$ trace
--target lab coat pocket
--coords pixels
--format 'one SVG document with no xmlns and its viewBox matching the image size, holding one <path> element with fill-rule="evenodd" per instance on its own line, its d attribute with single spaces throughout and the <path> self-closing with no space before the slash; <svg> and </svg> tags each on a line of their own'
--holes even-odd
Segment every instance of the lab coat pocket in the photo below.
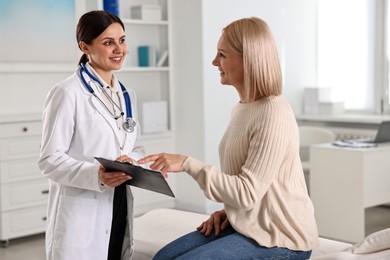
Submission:
<svg viewBox="0 0 390 260">
<path fill-rule="evenodd" d="M 57 213 L 54 231 L 54 243 L 59 247 L 86 248 L 93 240 L 96 220 L 98 200 L 94 199 L 80 198 L 65 196 L 61 196 Z"/>
<path fill-rule="evenodd" d="M 75 132 L 74 141 L 77 141 L 79 143 L 85 143 L 85 140 L 90 140 L 93 138 L 99 138 L 95 140 L 106 140 L 106 134 L 110 138 L 114 138 L 114 135 L 108 133 L 113 133 L 112 127 L 108 120 L 106 120 L 101 114 L 97 113 L 92 113 L 88 114 L 86 113 L 78 115 L 77 123 L 75 127 Z M 111 139 L 115 141 L 115 139 Z"/>
<path fill-rule="evenodd" d="M 86 113 L 78 115 L 77 121 L 78 125 L 78 128 L 82 129 L 86 128 L 89 130 L 97 130 L 103 126 L 105 126 L 106 127 L 110 125 L 106 122 L 108 121 L 99 113 L 96 112 L 92 113 Z"/>
</svg>

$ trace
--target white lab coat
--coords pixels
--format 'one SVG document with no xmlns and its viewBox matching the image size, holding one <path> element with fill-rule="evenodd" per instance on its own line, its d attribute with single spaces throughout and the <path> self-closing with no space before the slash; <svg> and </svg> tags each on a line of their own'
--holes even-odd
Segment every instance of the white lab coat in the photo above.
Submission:
<svg viewBox="0 0 390 260">
<path fill-rule="evenodd" d="M 126 154 L 135 159 L 139 159 L 144 154 L 143 147 L 138 145 L 137 136 L 140 130 L 138 126 L 132 134 L 126 134 L 125 145 L 120 149 L 116 122 L 99 102 L 84 86 L 81 82 L 78 69 L 72 76 L 56 85 L 49 93 L 44 107 L 42 145 L 38 164 L 42 172 L 49 180 L 49 197 L 46 236 L 46 252 L 48 260 L 90 260 L 107 259 L 109 241 L 112 218 L 114 188 L 107 188 L 100 185 L 98 173 L 99 164 L 93 157 L 102 157 L 110 159 L 115 159 L 121 155 Z M 130 259 L 133 251 L 133 198 L 130 187 L 127 185 L 128 217 L 128 230 L 126 230 L 122 259 Z M 133 116 L 138 124 L 136 98 L 134 92 L 128 89 L 131 100 Z M 122 104 L 122 108 L 126 108 L 121 89 L 119 94 Z M 89 82 L 89 77 L 85 74 L 85 79 Z"/>
</svg>

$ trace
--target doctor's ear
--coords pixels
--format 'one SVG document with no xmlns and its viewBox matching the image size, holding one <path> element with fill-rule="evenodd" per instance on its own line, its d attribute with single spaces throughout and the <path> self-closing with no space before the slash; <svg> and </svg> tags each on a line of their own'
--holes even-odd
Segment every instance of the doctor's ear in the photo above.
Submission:
<svg viewBox="0 0 390 260">
<path fill-rule="evenodd" d="M 81 41 L 79 43 L 79 47 L 82 52 L 88 55 L 89 54 L 89 50 L 88 46 L 85 42 Z"/>
</svg>

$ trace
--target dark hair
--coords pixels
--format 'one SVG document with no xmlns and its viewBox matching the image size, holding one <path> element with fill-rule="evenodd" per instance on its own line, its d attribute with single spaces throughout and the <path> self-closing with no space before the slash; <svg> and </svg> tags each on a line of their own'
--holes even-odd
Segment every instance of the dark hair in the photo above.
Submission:
<svg viewBox="0 0 390 260">
<path fill-rule="evenodd" d="M 113 14 L 102 10 L 91 11 L 86 13 L 81 16 L 77 25 L 76 36 L 78 45 L 82 41 L 87 44 L 91 44 L 93 40 L 99 36 L 107 27 L 114 23 L 119 23 L 122 27 L 124 31 L 125 29 L 124 25 L 120 18 Z M 80 59 L 78 64 L 84 63 L 88 62 L 88 57 L 84 52 Z"/>
</svg>

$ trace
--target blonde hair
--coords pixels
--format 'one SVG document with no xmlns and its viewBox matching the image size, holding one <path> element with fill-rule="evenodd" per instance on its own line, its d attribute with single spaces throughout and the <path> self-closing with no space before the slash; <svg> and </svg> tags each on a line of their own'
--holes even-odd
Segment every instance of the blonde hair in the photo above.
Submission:
<svg viewBox="0 0 390 260">
<path fill-rule="evenodd" d="M 224 28 L 222 35 L 228 44 L 232 49 L 243 57 L 244 83 L 244 88 L 245 100 L 257 100 L 264 97 L 281 95 L 282 91 L 282 80 L 280 64 L 275 41 L 271 32 L 266 22 L 256 17 L 244 18 L 233 22 Z"/>
</svg>

